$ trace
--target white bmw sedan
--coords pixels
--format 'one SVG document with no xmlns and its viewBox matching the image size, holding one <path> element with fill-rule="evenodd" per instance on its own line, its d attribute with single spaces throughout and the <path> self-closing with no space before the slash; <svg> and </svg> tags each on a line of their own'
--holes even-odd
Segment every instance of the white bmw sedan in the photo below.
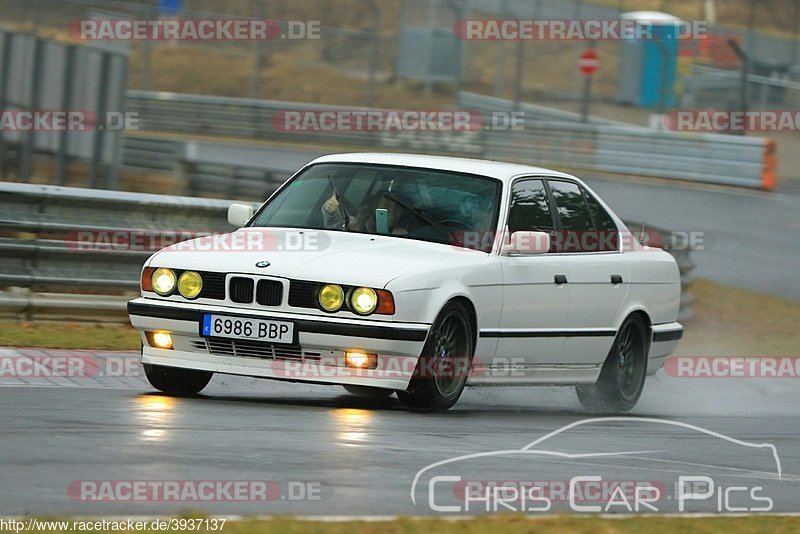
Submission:
<svg viewBox="0 0 800 534">
<path fill-rule="evenodd" d="M 581 404 L 593 411 L 631 410 L 640 396 L 647 376 L 660 368 L 683 334 L 677 319 L 680 294 L 679 270 L 671 254 L 639 244 L 609 207 L 578 178 L 546 169 L 498 162 L 401 154 L 342 154 L 316 158 L 281 186 L 255 213 L 250 205 L 232 204 L 227 219 L 239 229 L 229 234 L 203 237 L 173 245 L 150 256 L 141 273 L 141 296 L 127 305 L 132 325 L 142 333 L 142 362 L 151 385 L 164 392 L 188 396 L 200 392 L 215 373 L 341 385 L 353 394 L 376 396 L 396 394 L 403 404 L 420 409 L 447 409 L 456 403 L 466 385 L 575 385 Z"/>
</svg>

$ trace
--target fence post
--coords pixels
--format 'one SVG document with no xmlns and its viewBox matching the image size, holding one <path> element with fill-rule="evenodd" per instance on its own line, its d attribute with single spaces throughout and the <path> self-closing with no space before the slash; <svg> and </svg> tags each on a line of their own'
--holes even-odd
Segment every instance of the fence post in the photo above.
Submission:
<svg viewBox="0 0 800 534">
<path fill-rule="evenodd" d="M 254 44 L 254 56 L 253 71 L 251 83 L 251 90 L 250 92 L 251 98 L 259 98 L 261 91 L 261 73 L 263 69 L 264 45 L 263 40 L 257 40 Z M 256 0 L 257 12 L 257 18 L 262 20 L 266 18 L 266 8 L 265 4 L 266 0 Z"/>
<path fill-rule="evenodd" d="M 743 115 L 746 115 L 749 108 L 748 97 L 748 82 L 750 58 L 749 54 L 744 52 L 735 40 L 729 38 L 728 44 L 738 56 L 742 64 L 741 68 L 740 87 L 740 105 Z M 747 121 L 744 121 L 740 135 L 746 135 L 746 125 Z"/>
<path fill-rule="evenodd" d="M 98 78 L 97 119 L 97 123 L 94 130 L 92 156 L 91 156 L 89 172 L 89 187 L 93 188 L 97 188 L 97 177 L 98 169 L 102 164 L 105 139 L 107 132 L 100 127 L 104 124 L 107 110 L 108 86 L 111 52 L 101 52 L 101 61 L 100 74 Z"/>
<path fill-rule="evenodd" d="M 118 186 L 119 175 L 122 162 L 123 140 L 124 128 L 123 131 L 115 131 L 111 133 L 113 141 L 113 152 L 106 185 L 109 190 L 116 190 Z M 122 63 L 121 67 L 120 96 L 120 111 L 125 122 L 124 125 L 127 125 L 126 112 L 127 108 L 127 104 L 125 95 L 127 90 L 128 74 L 129 63 L 127 55 L 119 55 L 115 58 Z"/>
<path fill-rule="evenodd" d="M 793 42 L 790 59 L 790 68 L 796 64 L 798 59 L 798 49 L 800 46 L 800 2 L 794 1 L 793 19 Z"/>
<path fill-rule="evenodd" d="M 44 41 L 34 35 L 34 52 L 32 65 L 31 94 L 29 104 L 29 110 L 38 110 L 40 106 L 42 83 L 42 76 Z M 19 173 L 19 177 L 21 181 L 28 181 L 30 178 L 33 154 L 35 148 L 36 136 L 36 131 L 28 131 L 25 136 L 25 140 L 20 143 L 20 149 L 22 153 L 20 158 Z"/>
<path fill-rule="evenodd" d="M 41 24 L 42 12 L 42 0 L 35 0 L 34 3 L 33 28 L 33 33 L 38 33 Z"/>
<path fill-rule="evenodd" d="M 377 4 L 376 0 L 369 0 L 369 5 L 373 18 L 373 24 L 370 39 L 371 43 L 369 61 L 369 72 L 367 96 L 367 102 L 368 106 L 374 105 L 375 95 L 376 71 L 379 58 L 380 37 L 379 35 L 381 18 L 380 15 L 380 9 Z"/>
<path fill-rule="evenodd" d="M 13 43 L 13 34 L 6 31 L 3 35 L 3 44 L 2 59 L 0 59 L 0 109 L 6 109 L 6 100 L 10 70 L 11 55 Z M 7 144 L 4 137 L 2 128 L 0 131 L 0 179 L 5 179 L 6 175 Z"/>
<path fill-rule="evenodd" d="M 62 91 L 61 106 L 63 110 L 67 110 L 71 108 L 72 104 L 73 82 L 76 60 L 77 50 L 75 45 L 70 45 L 65 48 L 64 81 Z M 56 185 L 64 185 L 66 181 L 68 160 L 67 153 L 69 136 L 67 132 L 62 132 L 59 136 L 59 140 L 56 175 Z"/>
<path fill-rule="evenodd" d="M 142 63 L 140 75 L 140 81 L 139 85 L 141 90 L 148 90 L 150 83 L 150 62 L 152 43 L 152 39 L 149 38 L 144 40 L 142 48 Z M 144 9 L 146 19 L 154 18 L 155 10 L 155 0 L 147 0 Z"/>
<path fill-rule="evenodd" d="M 496 97 L 502 97 L 504 92 L 506 53 L 507 44 L 506 40 L 502 40 L 496 45 L 499 47 L 498 52 L 497 64 L 495 70 L 495 80 L 493 92 Z M 502 0 L 502 18 L 509 18 L 508 0 Z"/>
</svg>

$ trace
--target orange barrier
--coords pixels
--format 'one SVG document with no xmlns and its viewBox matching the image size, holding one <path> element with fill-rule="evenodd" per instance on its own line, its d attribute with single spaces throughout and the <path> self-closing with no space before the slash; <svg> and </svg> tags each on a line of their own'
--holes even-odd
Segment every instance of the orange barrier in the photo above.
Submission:
<svg viewBox="0 0 800 534">
<path fill-rule="evenodd" d="M 773 139 L 764 139 L 762 179 L 762 189 L 771 190 L 776 186 L 777 161 L 777 142 Z"/>
</svg>

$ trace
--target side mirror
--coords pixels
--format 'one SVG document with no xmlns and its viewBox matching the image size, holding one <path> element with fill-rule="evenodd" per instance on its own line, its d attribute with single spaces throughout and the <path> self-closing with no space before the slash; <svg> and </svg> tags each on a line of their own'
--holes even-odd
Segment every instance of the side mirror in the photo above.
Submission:
<svg viewBox="0 0 800 534">
<path fill-rule="evenodd" d="M 510 240 L 502 245 L 501 253 L 505 255 L 536 255 L 548 253 L 550 249 L 550 235 L 544 232 L 530 231 L 517 231 L 512 234 Z"/>
<path fill-rule="evenodd" d="M 238 228 L 242 227 L 252 218 L 254 211 L 252 206 L 238 203 L 234 203 L 229 206 L 227 215 L 228 221 L 230 224 Z"/>
</svg>

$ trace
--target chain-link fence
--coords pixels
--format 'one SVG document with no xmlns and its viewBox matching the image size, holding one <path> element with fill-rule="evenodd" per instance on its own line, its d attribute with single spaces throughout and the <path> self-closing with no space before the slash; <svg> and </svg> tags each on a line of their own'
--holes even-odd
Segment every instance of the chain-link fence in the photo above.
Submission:
<svg viewBox="0 0 800 534">
<path fill-rule="evenodd" d="M 661 0 L 645 1 L 627 0 L 599 2 L 576 0 L 473 0 L 464 4 L 463 18 L 480 21 L 517 19 L 543 21 L 595 20 L 600 21 L 619 20 L 622 14 L 634 10 L 657 9 L 674 15 L 696 30 L 696 35 L 680 39 L 675 50 L 675 75 L 659 79 L 659 71 L 644 72 L 634 81 L 639 82 L 645 74 L 656 78 L 656 83 L 668 84 L 667 93 L 675 94 L 665 102 L 666 107 L 692 102 L 698 105 L 728 107 L 741 98 L 739 77 L 743 64 L 735 49 L 737 44 L 748 57 L 749 95 L 754 107 L 797 105 L 792 91 L 800 73 L 798 29 L 800 25 L 800 3 L 793 0 Z M 610 39 L 593 41 L 567 38 L 550 40 L 466 40 L 463 44 L 461 85 L 473 91 L 540 103 L 579 100 L 582 95 L 582 77 L 577 66 L 578 58 L 586 48 L 595 48 L 600 58 L 601 66 L 593 78 L 593 100 L 658 107 L 655 103 L 629 98 L 625 70 L 640 68 L 643 57 L 635 48 L 641 43 Z M 717 98 L 706 90 L 710 87 L 723 87 Z M 418 13 L 429 0 L 407 0 L 418 5 Z M 650 62 L 658 64 L 661 54 L 657 52 Z M 658 96 L 661 87 L 653 87 L 652 92 Z"/>
<path fill-rule="evenodd" d="M 127 1 L 121 0 L 1 0 L 0 5 L 0 24 L 19 30 L 36 32 L 54 39 L 75 40 L 71 31 L 81 21 L 99 18 L 149 21 L 270 19 L 280 26 L 280 33 L 266 40 L 251 39 L 181 40 L 156 39 L 117 42 L 113 45 L 130 54 L 130 88 L 289 100 L 297 96 L 299 86 L 311 93 L 310 98 L 332 103 L 343 97 L 351 103 L 371 104 L 374 98 L 376 84 L 386 81 L 393 73 L 396 37 L 388 32 L 395 27 L 399 1 L 357 0 L 350 1 L 332 0 L 290 2 L 279 0 L 235 0 L 223 3 L 198 0 L 184 0 L 177 12 L 166 11 L 158 0 Z"/>
<path fill-rule="evenodd" d="M 418 107 L 452 103 L 455 92 L 464 90 L 516 100 L 556 105 L 581 100 L 585 81 L 576 64 L 583 50 L 593 47 L 600 57 L 600 68 L 592 79 L 592 100 L 651 108 L 689 105 L 731 107 L 743 96 L 737 76 L 743 65 L 734 44 L 748 55 L 750 107 L 795 106 L 794 85 L 800 74 L 800 0 L 250 0 L 162 2 L 158 0 L 0 0 L 0 23 L 22 30 L 35 30 L 50 37 L 69 39 L 69 22 L 94 17 L 145 19 L 272 19 L 280 22 L 283 34 L 291 23 L 307 23 L 316 28 L 314 38 L 278 38 L 265 41 L 132 41 L 120 44 L 130 53 L 129 87 L 138 89 L 341 104 Z M 641 10 L 660 10 L 689 22 L 706 22 L 701 38 L 680 40 L 674 72 L 662 72 L 660 67 L 641 68 L 642 54 L 623 40 L 474 40 L 459 38 L 454 29 L 465 20 L 510 19 L 555 20 L 619 20 L 622 13 Z M 649 79 L 651 87 L 631 89 L 631 80 L 637 83 Z M 637 96 L 636 91 L 650 91 L 654 97 Z M 179 10 L 171 11 L 163 5 L 179 5 Z M 660 62 L 658 50 L 650 64 Z M 642 71 L 631 78 L 630 69 Z"/>
</svg>

